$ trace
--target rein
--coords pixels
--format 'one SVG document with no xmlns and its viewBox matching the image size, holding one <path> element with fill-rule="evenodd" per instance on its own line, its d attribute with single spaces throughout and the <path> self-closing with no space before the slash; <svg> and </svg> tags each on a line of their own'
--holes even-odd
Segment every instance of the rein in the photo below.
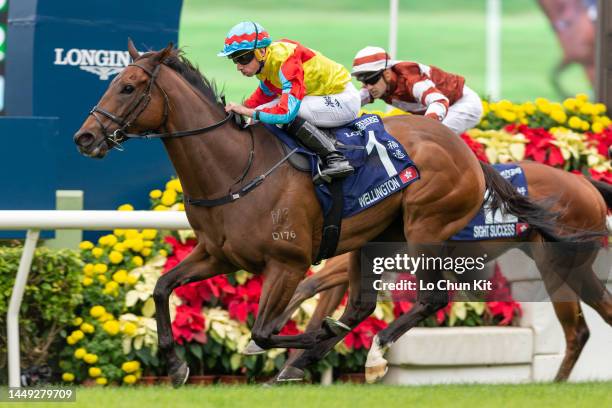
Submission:
<svg viewBox="0 0 612 408">
<path fill-rule="evenodd" d="M 231 118 L 236 118 L 234 112 L 229 112 L 225 118 L 209 126 L 183 131 L 159 133 L 145 131 L 141 134 L 127 133 L 126 131 L 132 124 L 144 111 L 150 102 L 153 85 L 159 88 L 164 98 L 164 112 L 162 122 L 157 128 L 165 128 L 168 117 L 169 105 L 169 99 L 165 91 L 156 81 L 162 63 L 158 64 L 153 71 L 137 63 L 132 63 L 127 66 L 136 66 L 148 74 L 150 78 L 144 92 L 128 110 L 124 117 L 120 117 L 96 105 L 92 109 L 89 114 L 92 115 L 101 128 L 106 141 L 116 149 L 122 151 L 121 142 L 131 139 L 159 139 L 178 138 L 206 133 L 220 127 L 229 122 Z M 235 201 L 244 196 L 260 185 L 265 179 L 269 175 L 292 156 L 299 149 L 295 148 L 287 154 L 283 158 L 264 173 L 252 179 L 238 191 L 231 193 L 231 186 L 227 195 L 214 199 L 194 199 L 184 196 L 187 204 L 205 207 L 212 207 Z M 251 148 L 245 169 L 232 186 L 242 182 L 250 170 L 254 161 L 254 137 L 252 129 L 248 128 L 251 138 Z M 110 133 L 97 114 L 102 115 L 120 127 Z M 223 96 L 221 101 L 225 103 Z"/>
</svg>

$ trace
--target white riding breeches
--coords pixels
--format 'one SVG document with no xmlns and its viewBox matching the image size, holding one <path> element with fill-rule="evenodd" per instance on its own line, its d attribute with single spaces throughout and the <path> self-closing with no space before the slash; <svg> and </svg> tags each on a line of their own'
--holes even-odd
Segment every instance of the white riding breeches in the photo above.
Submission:
<svg viewBox="0 0 612 408">
<path fill-rule="evenodd" d="M 359 93 L 352 83 L 348 82 L 345 87 L 344 91 L 338 94 L 326 95 L 308 95 L 303 98 L 298 112 L 298 116 L 316 126 L 323 128 L 329 128 L 341 126 L 352 121 L 358 117 L 361 104 Z M 278 97 L 277 99 L 262 105 L 255 108 L 258 110 L 276 105 L 279 101 Z"/>
<path fill-rule="evenodd" d="M 455 133 L 459 135 L 476 126 L 480 121 L 483 112 L 481 100 L 477 93 L 465 85 L 463 91 L 463 96 L 449 107 L 447 114 L 442 123 L 452 130 Z"/>
</svg>

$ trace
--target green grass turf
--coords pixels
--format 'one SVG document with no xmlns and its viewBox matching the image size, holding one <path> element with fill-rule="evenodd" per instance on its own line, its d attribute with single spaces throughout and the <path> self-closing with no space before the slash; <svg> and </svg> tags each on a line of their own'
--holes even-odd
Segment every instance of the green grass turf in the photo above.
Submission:
<svg viewBox="0 0 612 408">
<path fill-rule="evenodd" d="M 612 407 L 612 383 L 600 383 L 546 384 L 512 385 L 452 385 L 424 386 L 336 385 L 328 387 L 314 386 L 286 386 L 274 388 L 264 388 L 258 385 L 238 386 L 187 387 L 176 390 L 169 387 L 133 388 L 77 388 L 77 404 L 19 403 L 20 407 L 66 406 L 75 407 L 148 407 L 206 407 L 290 408 L 295 407 L 366 407 L 375 408 L 400 407 L 504 407 L 508 408 L 543 407 Z"/>
<path fill-rule="evenodd" d="M 199 65 L 203 73 L 224 88 L 229 100 L 238 101 L 249 95 L 257 85 L 257 79 L 242 77 L 229 60 L 216 56 L 230 27 L 239 21 L 254 20 L 263 25 L 275 39 L 286 37 L 300 42 L 349 67 L 356 51 L 367 45 L 388 46 L 388 5 L 387 1 L 341 0 L 280 1 L 276 0 L 247 1 L 243 0 L 228 2 L 220 0 L 184 0 L 179 41 L 190 59 Z M 398 58 L 436 65 L 446 70 L 464 75 L 469 86 L 484 96 L 485 86 L 485 0 L 438 0 L 426 2 L 413 0 L 401 0 L 400 5 L 398 40 Z M 502 30 L 502 96 L 513 101 L 531 100 L 541 96 L 557 100 L 558 98 L 550 84 L 549 73 L 560 58 L 561 52 L 548 22 L 533 0 L 515 0 L 504 3 Z M 569 90 L 576 92 L 590 92 L 590 87 L 581 69 L 575 66 L 564 75 L 563 82 Z"/>
</svg>

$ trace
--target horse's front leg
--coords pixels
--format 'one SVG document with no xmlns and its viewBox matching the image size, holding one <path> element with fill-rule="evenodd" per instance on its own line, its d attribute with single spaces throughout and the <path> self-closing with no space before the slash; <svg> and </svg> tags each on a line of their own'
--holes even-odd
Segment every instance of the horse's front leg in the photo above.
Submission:
<svg viewBox="0 0 612 408">
<path fill-rule="evenodd" d="M 185 284 L 210 278 L 222 274 L 234 272 L 236 268 L 209 255 L 202 245 L 198 245 L 179 265 L 160 277 L 156 284 L 153 295 L 155 303 L 159 350 L 166 359 L 168 371 L 174 387 L 181 386 L 187 380 L 189 373 L 188 365 L 179 359 L 175 352 L 169 309 L 169 297 L 174 289 Z"/>
<path fill-rule="evenodd" d="M 312 348 L 319 339 L 320 335 L 326 334 L 323 330 L 292 336 L 275 335 L 283 319 L 283 313 L 288 305 L 307 269 L 308 265 L 301 263 L 285 263 L 278 260 L 270 260 L 264 269 L 264 283 L 260 299 L 257 318 L 252 329 L 252 339 L 260 348 L 267 349 L 276 347 L 289 348 Z"/>
</svg>

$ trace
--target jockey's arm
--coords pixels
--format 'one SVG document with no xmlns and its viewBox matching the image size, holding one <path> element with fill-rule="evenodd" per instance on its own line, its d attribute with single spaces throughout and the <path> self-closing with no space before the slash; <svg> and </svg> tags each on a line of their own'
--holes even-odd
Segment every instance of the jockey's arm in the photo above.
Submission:
<svg viewBox="0 0 612 408">
<path fill-rule="evenodd" d="M 428 117 L 436 120 L 443 121 L 447 114 L 449 105 L 449 100 L 441 91 L 437 89 L 434 82 L 426 74 L 422 74 L 416 78 L 409 78 L 406 89 L 411 90 L 413 98 L 427 108 L 423 116 Z"/>
<path fill-rule="evenodd" d="M 373 99 L 369 91 L 365 88 L 361 88 L 359 92 L 361 101 L 361 106 L 363 106 L 365 105 L 373 102 Z"/>
<path fill-rule="evenodd" d="M 303 98 L 305 94 L 304 75 L 303 67 L 301 61 L 295 56 L 290 56 L 281 66 L 278 74 L 280 80 L 282 91 L 278 103 L 271 107 L 264 108 L 255 112 L 254 119 L 259 120 L 262 122 L 272 124 L 284 124 L 292 122 L 297 115 Z"/>
</svg>

